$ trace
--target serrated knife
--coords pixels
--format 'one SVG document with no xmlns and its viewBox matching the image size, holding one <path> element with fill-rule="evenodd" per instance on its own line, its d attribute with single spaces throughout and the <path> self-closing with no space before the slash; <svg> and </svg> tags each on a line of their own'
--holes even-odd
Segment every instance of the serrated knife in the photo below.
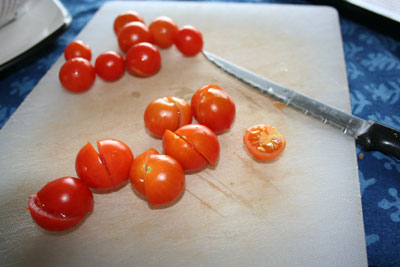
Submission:
<svg viewBox="0 0 400 267">
<path fill-rule="evenodd" d="M 249 71 L 209 52 L 203 50 L 202 53 L 208 60 L 232 76 L 256 89 L 262 93 L 271 97 L 283 103 L 288 106 L 292 107 L 303 113 L 316 118 L 327 124 L 334 126 L 342 130 L 346 134 L 354 137 L 357 143 L 366 150 L 376 150 L 400 159 L 400 131 L 387 126 L 372 120 L 366 120 L 340 110 L 285 87 Z"/>
</svg>

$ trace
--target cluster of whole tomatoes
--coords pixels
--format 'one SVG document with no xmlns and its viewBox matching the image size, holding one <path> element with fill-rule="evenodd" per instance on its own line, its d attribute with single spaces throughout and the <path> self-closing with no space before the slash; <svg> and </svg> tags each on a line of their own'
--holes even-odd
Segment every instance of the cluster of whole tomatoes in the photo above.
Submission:
<svg viewBox="0 0 400 267">
<path fill-rule="evenodd" d="M 74 227 L 92 211 L 94 206 L 92 190 L 113 191 L 122 187 L 130 180 L 132 187 L 147 200 L 151 206 L 168 205 L 173 204 L 183 192 L 185 184 L 185 173 L 200 171 L 208 165 L 216 166 L 219 159 L 220 147 L 217 135 L 230 129 L 235 118 L 236 110 L 234 102 L 228 93 L 215 84 L 211 84 L 202 87 L 194 93 L 189 104 L 185 99 L 172 96 L 161 97 L 149 103 L 144 112 L 144 124 L 150 135 L 162 139 L 163 155 L 152 147 L 135 158 L 129 146 L 120 140 L 112 139 L 97 140 L 97 149 L 89 142 L 80 149 L 76 156 L 75 167 L 77 177 L 62 177 L 48 183 L 35 194 L 29 197 L 29 209 L 32 217 L 39 226 L 50 231 L 62 231 Z M 193 56 L 202 49 L 203 42 L 200 32 L 188 25 L 179 30 L 171 18 L 161 17 L 154 20 L 147 29 L 140 15 L 131 11 L 119 15 L 114 22 L 114 30 L 117 35 L 120 47 L 126 54 L 125 61 L 120 54 L 110 51 L 102 54 L 96 59 L 95 68 L 90 64 L 91 48 L 82 41 L 74 41 L 66 47 L 64 54 L 67 61 L 60 70 L 60 81 L 66 89 L 75 92 L 86 91 L 94 81 L 96 74 L 105 80 L 112 81 L 121 77 L 127 68 L 132 74 L 143 77 L 154 74 L 158 71 L 161 60 L 158 49 L 152 43 L 164 48 L 170 47 L 173 43 L 184 55 Z M 286 140 L 274 127 L 266 125 L 256 125 L 246 130 L 242 139 L 249 152 L 258 160 L 272 160 L 279 156 L 286 146 Z M 199 124 L 192 124 L 193 116 Z"/>
<path fill-rule="evenodd" d="M 59 74 L 59 79 L 63 87 L 69 91 L 78 93 L 87 91 L 93 84 L 97 75 L 106 81 L 117 81 L 125 72 L 126 68 L 130 74 L 140 77 L 147 77 L 153 75 L 158 72 L 161 67 L 161 55 L 158 48 L 168 48 L 175 44 L 179 51 L 186 56 L 194 56 L 200 52 L 203 46 L 202 34 L 195 27 L 188 25 L 178 28 L 177 24 L 170 18 L 166 16 L 161 16 L 154 19 L 147 27 L 142 16 L 138 13 L 134 11 L 127 11 L 117 16 L 114 22 L 113 28 L 116 35 L 119 47 L 125 54 L 125 59 L 120 53 L 113 51 L 107 51 L 97 56 L 94 67 L 90 62 L 92 55 L 90 46 L 86 43 L 80 40 L 72 41 L 66 48 L 64 54 L 66 61 L 61 68 Z"/>
</svg>

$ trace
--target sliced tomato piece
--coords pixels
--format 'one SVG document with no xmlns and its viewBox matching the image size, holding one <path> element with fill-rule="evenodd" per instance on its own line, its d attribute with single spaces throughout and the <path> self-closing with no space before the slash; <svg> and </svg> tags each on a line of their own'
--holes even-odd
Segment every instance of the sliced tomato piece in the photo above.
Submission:
<svg viewBox="0 0 400 267">
<path fill-rule="evenodd" d="M 130 175 L 129 175 L 131 183 L 136 190 L 137 191 L 144 196 L 146 195 L 144 183 L 146 172 L 148 160 L 151 155 L 154 155 L 159 154 L 154 148 L 150 148 L 150 149 L 136 157 L 131 167 L 130 171 Z"/>
<path fill-rule="evenodd" d="M 248 150 L 256 159 L 264 161 L 268 160 L 272 160 L 278 157 L 284 150 L 286 146 L 286 140 L 284 136 L 280 133 L 273 127 L 268 125 L 264 125 L 256 125 L 251 127 L 246 130 L 243 139 L 244 144 Z"/>
<path fill-rule="evenodd" d="M 220 151 L 220 147 L 218 139 L 214 132 L 207 127 L 203 125 L 195 124 L 189 124 L 182 127 L 175 131 L 175 135 L 176 134 L 184 139 L 202 155 L 211 165 L 216 166 L 219 156 Z"/>
<path fill-rule="evenodd" d="M 169 130 L 165 130 L 163 137 L 162 142 L 165 154 L 169 155 L 176 159 L 181 165 L 184 171 L 196 171 L 204 168 L 209 162 L 195 149 L 185 140 L 176 134 Z"/>
</svg>

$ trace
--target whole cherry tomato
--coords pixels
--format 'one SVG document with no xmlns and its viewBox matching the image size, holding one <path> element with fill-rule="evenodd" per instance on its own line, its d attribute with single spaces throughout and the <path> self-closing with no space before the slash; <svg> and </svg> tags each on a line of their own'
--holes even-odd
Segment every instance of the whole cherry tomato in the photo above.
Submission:
<svg viewBox="0 0 400 267">
<path fill-rule="evenodd" d="M 69 229 L 77 225 L 87 214 L 93 210 L 94 203 L 93 200 L 93 194 L 84 182 L 74 177 L 62 177 L 48 183 L 39 191 L 35 194 L 29 197 L 29 210 L 34 221 L 42 228 L 51 231 L 61 231 Z"/>
<path fill-rule="evenodd" d="M 183 126 L 192 122 L 192 114 L 190 105 L 188 104 L 186 100 L 176 97 L 169 97 L 165 97 L 159 98 L 151 102 L 147 107 L 144 114 L 145 127 L 155 136 L 161 138 L 163 135 L 165 130 L 168 129 L 174 131 Z"/>
<path fill-rule="evenodd" d="M 135 45 L 131 47 L 128 51 L 126 55 L 126 67 L 130 73 L 136 76 L 141 77 L 147 77 L 153 75 L 158 72 L 161 66 L 161 56 L 158 48 L 151 44 L 146 42 L 142 42 Z"/>
<path fill-rule="evenodd" d="M 246 147 L 251 154 L 257 159 L 263 161 L 272 160 L 278 157 L 284 150 L 286 146 L 286 140 L 284 136 L 280 133 L 273 127 L 268 125 L 256 125 L 247 129 L 243 137 L 243 141 Z"/>
<path fill-rule="evenodd" d="M 230 96 L 217 85 L 215 84 L 211 84 L 198 89 L 192 97 L 191 102 L 192 111 L 195 118 L 199 123 L 204 125 L 208 127 L 216 133 L 216 134 L 221 133 L 230 128 L 235 116 L 236 111 L 234 103 Z"/>
<path fill-rule="evenodd" d="M 119 188 L 128 180 L 130 168 L 133 161 L 134 157 L 129 147 L 121 141 L 113 139 L 105 139 L 96 141 L 99 153 L 97 153 L 91 143 L 87 143 L 79 152 L 76 158 L 75 166 L 78 177 L 86 183 L 90 188 L 105 190 L 113 190 Z"/>
<path fill-rule="evenodd" d="M 128 23 L 138 21 L 143 23 L 144 24 L 145 23 L 143 18 L 138 12 L 134 11 L 126 11 L 126 12 L 119 14 L 114 21 L 113 28 L 116 35 L 119 33 L 120 29 Z"/>
<path fill-rule="evenodd" d="M 149 26 L 149 30 L 152 36 L 152 38 L 155 44 L 162 48 L 167 48 L 173 45 L 175 36 L 176 35 L 178 31 L 178 27 L 174 21 L 170 18 L 165 16 L 161 16 L 153 20 Z"/>
<path fill-rule="evenodd" d="M 203 45 L 203 40 L 201 32 L 192 26 L 188 25 L 187 25 L 183 27 L 182 27 L 175 36 L 174 41 L 175 44 L 179 51 L 186 56 L 194 56 L 199 53 L 202 49 Z"/>
<path fill-rule="evenodd" d="M 79 93 L 86 91 L 92 86 L 95 80 L 96 74 L 94 67 L 90 63 L 89 61 L 83 58 L 72 58 L 65 62 L 61 68 L 59 74 L 59 79 L 63 87 L 67 90 L 72 92 Z"/>
<path fill-rule="evenodd" d="M 78 57 L 87 59 L 89 62 L 91 59 L 92 55 L 90 46 L 86 43 L 80 40 L 77 40 L 70 42 L 66 47 L 64 51 L 64 56 L 66 60 L 68 60 L 72 58 Z"/>
<path fill-rule="evenodd" d="M 125 70 L 125 63 L 123 58 L 119 53 L 112 51 L 108 51 L 99 55 L 96 60 L 95 65 L 95 70 L 96 72 L 103 80 L 108 81 L 113 81 L 117 80 L 124 74 Z"/>
<path fill-rule="evenodd" d="M 218 160 L 220 151 L 220 147 L 218 139 L 214 132 L 204 125 L 194 124 L 189 124 L 180 128 L 173 133 L 167 129 L 163 136 L 163 146 L 165 154 L 169 155 L 178 160 L 186 172 L 187 171 L 193 171 L 202 169 L 208 164 L 215 166 Z"/>
<path fill-rule="evenodd" d="M 134 21 L 136 22 L 131 22 L 122 27 L 118 34 L 118 44 L 122 51 L 126 53 L 132 46 L 141 42 L 151 42 L 151 35 L 147 27 L 142 23 L 138 21 Z"/>
<path fill-rule="evenodd" d="M 141 155 L 137 157 L 132 165 L 130 173 L 131 174 L 130 179 L 134 188 L 145 196 L 150 204 L 154 206 L 167 204 L 172 202 L 178 198 L 182 194 L 185 183 L 185 175 L 183 170 L 179 163 L 173 158 L 167 155 L 161 155 L 153 149 L 149 151 L 145 152 L 143 156 Z"/>
</svg>

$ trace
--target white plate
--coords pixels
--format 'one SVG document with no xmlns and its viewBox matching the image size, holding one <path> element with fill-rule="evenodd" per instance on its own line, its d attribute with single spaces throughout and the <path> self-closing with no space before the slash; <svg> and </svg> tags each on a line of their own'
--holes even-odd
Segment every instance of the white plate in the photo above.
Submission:
<svg viewBox="0 0 400 267">
<path fill-rule="evenodd" d="M 15 63 L 30 51 L 44 42 L 54 35 L 67 28 L 71 22 L 72 19 L 69 13 L 58 0 L 39 0 L 35 1 L 29 1 L 27 4 L 26 11 L 17 19 L 0 28 L 0 52 L 0 72 Z"/>
</svg>

